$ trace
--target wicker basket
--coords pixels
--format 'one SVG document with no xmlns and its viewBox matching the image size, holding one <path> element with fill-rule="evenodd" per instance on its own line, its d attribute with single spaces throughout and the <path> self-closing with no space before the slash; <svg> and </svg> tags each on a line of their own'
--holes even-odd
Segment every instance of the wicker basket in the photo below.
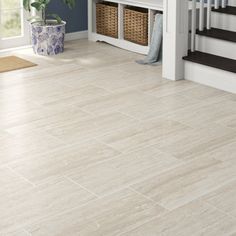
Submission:
<svg viewBox="0 0 236 236">
<path fill-rule="evenodd" d="M 96 4 L 96 25 L 97 33 L 100 34 L 116 38 L 118 38 L 118 4 L 114 3 L 106 2 L 101 2 Z"/>
<path fill-rule="evenodd" d="M 126 7 L 124 11 L 124 39 L 144 46 L 148 45 L 148 12 L 146 9 L 134 7 Z"/>
</svg>

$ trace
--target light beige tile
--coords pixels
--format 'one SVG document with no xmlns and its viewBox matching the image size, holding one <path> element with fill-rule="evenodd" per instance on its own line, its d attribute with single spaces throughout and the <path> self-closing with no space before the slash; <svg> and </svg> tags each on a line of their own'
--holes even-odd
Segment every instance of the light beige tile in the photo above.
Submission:
<svg viewBox="0 0 236 236">
<path fill-rule="evenodd" d="M 92 100 L 110 94 L 108 91 L 102 88 L 97 87 L 93 85 L 88 85 L 75 89 L 71 90 L 73 91 L 66 91 L 62 93 L 54 94 L 56 95 L 46 97 L 42 97 L 38 99 L 37 100 L 38 103 L 43 104 L 60 103 L 57 105 L 61 105 L 61 103 L 69 105 L 78 105 L 86 101 Z"/>
<path fill-rule="evenodd" d="M 55 109 L 55 114 L 53 114 L 47 113 L 46 109 L 45 112 L 41 112 L 41 114 L 45 114 L 45 118 L 43 116 L 36 120 L 33 119 L 33 116 L 29 115 L 28 118 L 29 118 L 28 122 L 24 122 L 24 117 L 22 123 L 24 124 L 15 125 L 17 124 L 12 123 L 12 127 L 5 129 L 7 132 L 14 135 L 17 134 L 36 131 L 41 130 L 56 129 L 56 128 L 76 123 L 89 119 L 91 119 L 91 115 L 78 109 L 74 109 L 72 108 L 73 107 L 69 108 L 63 112 L 57 112 Z M 30 122 L 31 117 L 32 118 L 32 122 Z M 61 105 L 58 105 L 58 106 L 57 110 L 60 106 Z"/>
<path fill-rule="evenodd" d="M 152 145 L 156 145 L 171 136 L 180 134 L 186 130 L 191 129 L 180 123 L 173 121 L 161 118 L 157 118 L 155 119 L 149 120 L 145 122 L 142 122 L 136 125 L 130 126 L 126 128 L 116 131 L 115 133 L 109 134 L 99 138 L 99 139 L 108 144 L 114 148 L 123 152 L 128 152 L 132 151 L 148 146 Z"/>
<path fill-rule="evenodd" d="M 38 66 L 36 67 L 30 68 L 22 70 L 13 71 L 5 73 L 1 73 L 0 76 L 0 89 L 10 88 L 11 87 L 19 85 L 28 84 L 36 84 L 40 81 L 48 80 L 50 78 L 56 76 L 59 80 L 60 76 L 59 75 L 63 76 L 76 70 L 79 70 L 78 65 L 74 64 L 70 64 L 57 66 L 52 67 L 52 66 L 48 64 L 47 66 L 43 65 L 42 64 L 43 60 L 47 59 L 45 58 L 39 62 L 34 62 L 38 64 Z M 19 56 L 22 57 L 22 55 Z"/>
<path fill-rule="evenodd" d="M 173 136 L 164 140 L 164 141 L 157 144 L 160 149 L 161 150 L 183 160 L 188 160 L 199 157 L 201 155 L 214 150 L 232 141 L 235 137 L 235 131 L 214 124 L 210 124 L 205 128 L 193 129 L 188 132 L 184 132 L 181 136 L 180 134 L 179 137 Z"/>
<path fill-rule="evenodd" d="M 211 100 L 215 100 L 213 101 L 228 99 L 225 97 L 229 95 L 229 93 L 224 91 L 206 86 L 202 85 L 199 85 L 195 87 L 188 90 L 186 90 L 182 93 L 183 95 L 188 97 L 192 99 L 197 99 L 202 101 L 203 99 L 204 101 Z"/>
<path fill-rule="evenodd" d="M 225 185 L 221 188 L 216 190 L 217 191 L 212 192 L 203 198 L 203 201 L 205 201 L 213 206 L 226 213 L 235 217 L 235 224 L 236 222 L 236 197 L 235 199 L 236 193 L 236 178 L 235 180 Z"/>
<path fill-rule="evenodd" d="M 0 199 L 4 199 L 6 200 L 12 195 L 16 194 L 22 190 L 23 189 L 28 189 L 32 190 L 32 184 L 15 174 L 15 173 L 8 168 L 6 167 L 0 167 L 0 187 L 1 185 L 0 192 Z M 7 205 L 7 200 L 6 203 Z"/>
<path fill-rule="evenodd" d="M 143 85 L 143 86 L 151 84 L 159 85 L 160 84 L 168 83 L 168 80 L 162 79 L 161 72 L 162 71 L 158 70 L 154 73 L 152 71 L 148 72 L 148 71 L 144 72 L 144 74 L 139 71 L 137 71 L 127 72 L 123 70 L 118 73 L 117 74 L 117 70 L 112 68 L 113 69 L 101 71 L 100 73 L 96 73 L 96 75 L 91 75 L 97 79 L 94 79 L 93 84 L 111 91 L 118 91 L 123 89 L 132 88 L 137 88 Z"/>
<path fill-rule="evenodd" d="M 151 96 L 147 95 L 139 91 L 135 90 L 124 90 L 126 91 L 119 92 L 106 96 L 86 102 L 83 103 L 79 106 L 84 110 L 93 113 L 98 114 L 102 114 L 107 113 L 112 111 L 116 111 L 123 108 L 145 102 L 151 102 L 156 99 L 155 98 Z"/>
<path fill-rule="evenodd" d="M 92 116 L 91 118 L 80 121 L 70 124 L 66 124 L 56 127 L 47 128 L 47 132 L 60 139 L 68 143 L 83 141 L 101 136 L 106 134 L 111 133 L 124 127 L 129 126 L 137 122 L 136 120 L 120 113 L 116 112 L 104 115 Z"/>
<path fill-rule="evenodd" d="M 74 235 L 78 235 L 89 236 L 94 235 L 99 236 L 118 235 L 123 232 L 134 228 L 161 214 L 165 213 L 164 209 L 156 205 L 152 202 L 137 194 L 129 190 L 125 190 L 121 192 L 117 193 L 105 198 L 95 201 L 88 205 L 58 216 L 46 220 L 41 223 L 26 227 L 33 236 L 41 235 L 45 236 Z"/>
<path fill-rule="evenodd" d="M 189 81 L 183 80 L 179 80 L 181 81 L 174 82 L 172 81 L 166 84 L 158 85 L 144 86 L 146 87 L 140 86 L 139 89 L 148 94 L 158 97 L 166 96 L 178 93 L 184 94 L 184 91 L 195 87 L 198 86 L 198 85 Z"/>
<path fill-rule="evenodd" d="M 135 152 L 124 155 L 119 156 L 119 157 L 91 167 L 79 171 L 76 169 L 70 172 L 68 176 L 76 182 L 95 193 L 101 196 L 103 196 L 111 192 L 116 191 L 125 187 L 129 186 L 134 183 L 137 183 L 151 176 L 162 173 L 166 171 L 182 164 L 182 162 L 172 157 L 161 152 L 154 147 L 149 147 Z"/>
<path fill-rule="evenodd" d="M 231 114 L 233 115 L 229 115 L 225 117 L 224 117 L 221 119 L 217 119 L 216 123 L 217 123 L 224 126 L 235 129 L 236 131 L 236 114 Z"/>
<path fill-rule="evenodd" d="M 67 180 L 61 179 L 56 182 L 44 184 L 34 188 L 28 189 L 22 188 L 21 190 L 10 195 L 8 197 L 0 196 L 0 206 L 1 210 L 0 215 L 1 220 L 0 223 L 0 234 L 10 232 L 18 229 L 32 223 L 35 223 L 48 217 L 57 214 L 59 214 L 87 203 L 96 198 L 92 194 L 79 187 L 79 186 Z"/>
<path fill-rule="evenodd" d="M 52 150 L 52 149 L 61 147 L 65 144 L 64 143 L 56 138 L 42 131 L 38 131 L 30 132 L 32 131 L 22 132 L 18 133 L 15 135 L 11 135 L 1 140 L 0 138 L 0 157 L 1 155 L 0 164 L 6 164 L 10 162 L 18 160 L 27 154 L 29 155 L 38 154 Z"/>
<path fill-rule="evenodd" d="M 92 140 L 82 144 L 77 144 L 54 150 L 43 154 L 29 155 L 24 155 L 20 160 L 13 163 L 9 165 L 12 169 L 32 182 L 36 184 L 40 183 L 43 181 L 65 175 L 68 172 L 74 170 L 75 172 L 82 173 L 85 169 L 89 167 L 116 157 L 120 153 L 102 144 Z"/>
<path fill-rule="evenodd" d="M 157 218 L 139 227 L 122 235 L 123 236 L 155 236 L 159 235 L 164 236 L 171 236 L 175 235 L 182 236 L 192 235 L 197 236 L 207 236 L 212 235 L 223 236 L 230 236 L 236 232 L 236 228 L 235 221 L 213 208 L 199 201 L 197 201 L 184 206 L 171 212 L 166 215 L 162 217 Z"/>
<path fill-rule="evenodd" d="M 72 88 L 63 84 L 58 83 L 54 81 L 46 80 L 41 80 L 43 81 L 38 81 L 38 83 L 30 84 L 23 84 L 1 90 L 1 96 L 7 98 L 9 97 L 10 99 L 15 98 L 15 100 L 18 96 L 18 98 L 30 101 L 36 101 L 40 99 L 41 98 L 45 99 L 45 97 L 48 97 L 55 96 L 62 93 L 69 92 L 73 90 Z"/>
<path fill-rule="evenodd" d="M 199 155 L 199 158 L 214 158 L 220 160 L 224 162 L 233 163 L 231 164 L 236 164 L 236 158 L 235 160 L 236 152 L 236 140 L 234 139 L 232 140 L 228 140 L 227 144 L 223 145 L 219 145 L 219 147 L 215 147 L 213 150 L 206 152 L 201 155 Z"/>
<path fill-rule="evenodd" d="M 13 112 L 10 114 L 6 114 L 0 118 L 1 124 L 0 122 L 0 127 L 5 130 L 15 127 L 19 127 L 19 131 L 21 126 L 22 127 L 32 127 L 32 124 L 38 123 L 42 123 L 42 122 L 47 120 L 47 118 L 50 122 L 52 119 L 57 120 L 64 119 L 61 116 L 65 118 L 66 115 L 68 118 L 77 116 L 80 119 L 87 117 L 88 118 L 89 117 L 87 113 L 81 111 L 78 107 L 67 104 L 51 104 L 49 105 L 41 106 L 36 109 L 32 109 L 28 111 L 22 112 Z"/>
<path fill-rule="evenodd" d="M 30 234 L 23 230 L 19 230 L 19 231 L 12 232 L 0 235 L 3 236 L 30 236 Z"/>
<path fill-rule="evenodd" d="M 137 64 L 134 60 L 143 58 L 143 56 L 113 47 L 104 43 L 97 43 L 86 40 L 66 41 L 65 53 L 51 57 L 40 57 L 32 53 L 32 49 L 15 50 L 1 55 L 13 54 L 37 63 L 37 67 L 0 74 L 0 226 L 0 236 L 19 235 L 32 232 L 36 235 L 89 235 L 119 235 L 143 226 L 142 234 L 150 236 L 157 236 L 160 228 L 160 235 L 205 235 L 236 236 L 234 218 L 222 217 L 228 206 L 221 202 L 224 197 L 234 204 L 231 197 L 232 189 L 225 188 L 235 175 L 235 135 L 236 95 L 224 92 L 187 81 L 172 82 L 161 78 L 162 66 L 146 66 Z M 212 198 L 220 207 L 219 211 L 210 203 L 185 206 L 190 210 L 181 210 L 183 205 L 212 193 L 221 188 L 225 191 Z M 154 200 L 166 207 L 172 209 L 173 216 L 165 218 L 156 232 L 157 224 L 146 228 L 145 223 L 166 213 L 161 206 L 156 206 Z M 91 189 L 103 197 L 95 201 L 92 193 L 86 193 Z M 131 184 L 130 190 L 124 190 L 120 193 L 110 193 L 125 187 Z M 85 190 L 79 187 L 80 181 L 89 189 Z M 67 174 L 74 179 L 60 177 Z M 139 188 L 132 189 L 138 183 Z M 25 231 L 24 225 L 30 232 Z"/>
<path fill-rule="evenodd" d="M 142 120 L 150 119 L 155 117 L 162 116 L 167 116 L 168 114 L 173 112 L 179 109 L 189 107 L 197 103 L 196 102 L 196 101 L 192 99 L 185 99 L 187 98 L 180 95 L 170 95 L 168 96 L 161 97 L 157 99 L 155 99 L 155 98 L 150 101 L 144 101 L 146 100 L 141 101 L 137 104 L 123 108 L 120 109 L 120 111 L 131 116 L 136 117 Z"/>
<path fill-rule="evenodd" d="M 154 177 L 149 178 L 139 183 L 132 186 L 135 190 L 147 196 L 154 200 L 160 205 L 170 210 L 175 209 L 201 197 L 206 194 L 220 187 L 224 184 L 236 177 L 235 166 L 233 166 L 229 163 L 223 163 L 217 160 L 211 159 L 197 159 L 186 164 L 171 170 L 162 174 L 158 174 Z"/>
<path fill-rule="evenodd" d="M 211 123 L 226 119 L 234 114 L 236 114 L 236 103 L 235 101 L 227 100 L 228 101 L 214 102 L 209 102 L 205 101 L 199 104 L 183 109 L 181 109 L 169 115 L 169 119 L 170 118 L 186 124 L 195 128 L 203 127 L 207 130 L 208 125 L 213 124 Z M 224 126 L 224 121 L 221 121 L 223 122 L 218 124 L 220 124 Z"/>
</svg>

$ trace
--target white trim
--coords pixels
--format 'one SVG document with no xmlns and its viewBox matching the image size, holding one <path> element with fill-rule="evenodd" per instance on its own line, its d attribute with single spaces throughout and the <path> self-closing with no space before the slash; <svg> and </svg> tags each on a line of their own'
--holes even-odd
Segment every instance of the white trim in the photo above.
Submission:
<svg viewBox="0 0 236 236">
<path fill-rule="evenodd" d="M 65 41 L 69 41 L 81 39 L 87 39 L 88 37 L 88 32 L 87 30 L 85 31 L 81 31 L 69 33 L 68 32 L 65 36 Z"/>
<path fill-rule="evenodd" d="M 69 41 L 81 39 L 87 39 L 88 37 L 88 31 L 79 31 L 77 32 L 67 33 L 65 36 L 65 41 Z M 26 49 L 32 47 L 32 45 L 27 45 L 23 46 L 17 47 L 5 49 L 0 50 L 0 53 L 3 53 L 17 50 Z"/>
<path fill-rule="evenodd" d="M 14 47 L 15 48 L 2 49 L 1 48 L 0 53 L 5 53 L 17 50 L 21 50 L 26 49 L 32 47 L 32 45 L 24 45 L 26 46 Z"/>
<path fill-rule="evenodd" d="M 105 42 L 107 43 L 123 49 L 137 53 L 147 55 L 149 50 L 149 48 L 148 46 L 144 46 L 127 41 L 123 39 L 119 39 L 106 36 L 95 33 L 90 33 L 89 38 L 90 41 L 95 41 L 93 42 L 100 41 Z"/>
<path fill-rule="evenodd" d="M 236 94 L 236 78 L 235 73 L 233 73 L 215 68 L 187 61 L 185 61 L 185 79 L 188 80 L 198 83 L 202 84 L 222 90 Z"/>
</svg>

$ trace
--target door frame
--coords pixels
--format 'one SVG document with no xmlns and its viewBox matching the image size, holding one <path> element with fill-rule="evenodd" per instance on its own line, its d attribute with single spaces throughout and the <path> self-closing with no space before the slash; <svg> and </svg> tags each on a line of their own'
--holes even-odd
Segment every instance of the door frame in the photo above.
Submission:
<svg viewBox="0 0 236 236">
<path fill-rule="evenodd" d="M 7 38 L 1 38 L 1 33 L 0 36 L 0 50 L 3 50 L 17 47 L 29 45 L 30 43 L 30 25 L 27 19 L 29 16 L 29 14 L 24 10 L 23 5 L 23 1 L 21 1 L 21 6 L 22 22 L 21 20 L 22 28 L 22 35 L 20 36 L 11 37 Z M 1 6 L 0 4 L 0 8 L 1 10 Z M 1 22 L 1 18 L 0 20 Z"/>
</svg>

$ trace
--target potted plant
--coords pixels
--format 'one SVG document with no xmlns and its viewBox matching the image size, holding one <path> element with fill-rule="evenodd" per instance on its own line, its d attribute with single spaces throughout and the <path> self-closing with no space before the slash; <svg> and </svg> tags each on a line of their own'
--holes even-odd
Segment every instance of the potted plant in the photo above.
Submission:
<svg viewBox="0 0 236 236">
<path fill-rule="evenodd" d="M 66 22 L 61 19 L 57 14 L 48 14 L 47 9 L 48 5 L 52 0 L 23 0 L 24 9 L 31 13 L 32 8 L 36 9 L 40 16 L 33 16 L 29 18 L 31 25 L 31 29 L 32 41 L 33 49 L 36 54 L 43 55 L 55 55 L 64 51 L 64 46 L 65 28 Z M 75 5 L 76 0 L 62 0 L 71 10 Z"/>
</svg>

